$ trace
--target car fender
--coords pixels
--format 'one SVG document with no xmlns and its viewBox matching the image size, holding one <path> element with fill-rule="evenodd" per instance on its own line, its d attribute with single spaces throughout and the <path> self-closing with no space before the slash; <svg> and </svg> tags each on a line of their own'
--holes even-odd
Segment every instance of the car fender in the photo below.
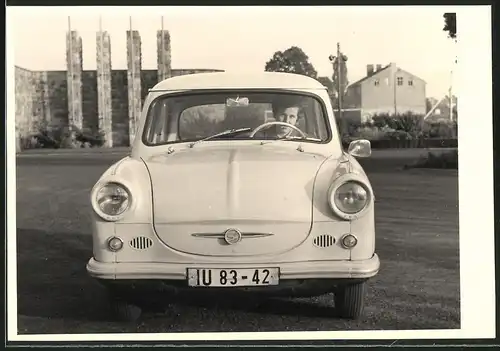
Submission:
<svg viewBox="0 0 500 351">
<path fill-rule="evenodd" d="M 127 187 L 131 194 L 132 202 L 130 209 L 125 214 L 123 218 L 113 223 L 152 223 L 152 191 L 150 175 L 143 160 L 139 158 L 134 158 L 127 156 L 115 163 L 106 170 L 95 184 L 91 192 L 91 201 L 93 201 L 97 190 L 105 184 L 110 182 L 114 182 L 122 184 Z"/>
</svg>

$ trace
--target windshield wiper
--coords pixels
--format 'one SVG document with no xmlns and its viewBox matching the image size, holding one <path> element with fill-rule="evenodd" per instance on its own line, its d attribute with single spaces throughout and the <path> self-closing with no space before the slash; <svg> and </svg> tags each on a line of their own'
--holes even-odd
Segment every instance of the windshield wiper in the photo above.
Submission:
<svg viewBox="0 0 500 351">
<path fill-rule="evenodd" d="M 224 136 L 241 133 L 252 130 L 252 128 L 242 128 L 238 129 L 234 129 L 226 130 L 222 132 L 212 135 L 196 141 L 190 144 L 189 146 L 191 149 L 195 145 L 201 142 L 209 140 L 215 138 L 219 137 Z"/>
<path fill-rule="evenodd" d="M 322 140 L 318 138 L 307 137 L 297 136 L 290 136 L 292 137 L 281 138 L 270 140 L 266 142 L 265 143 L 265 144 L 270 143 L 281 141 L 297 141 L 297 140 L 301 141 L 303 140 L 308 141 L 312 141 L 321 142 Z M 264 144 L 264 140 L 262 143 Z"/>
</svg>

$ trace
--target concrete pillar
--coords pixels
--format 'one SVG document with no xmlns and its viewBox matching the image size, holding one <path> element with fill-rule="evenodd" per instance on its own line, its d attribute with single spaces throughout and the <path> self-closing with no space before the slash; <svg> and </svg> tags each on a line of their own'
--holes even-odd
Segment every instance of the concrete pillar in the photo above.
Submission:
<svg viewBox="0 0 500 351">
<path fill-rule="evenodd" d="M 40 75 L 40 84 L 42 85 L 43 99 L 43 117 L 45 121 L 49 124 L 52 122 L 52 113 L 50 103 L 49 85 L 48 78 L 48 73 L 47 71 L 43 71 Z"/>
<path fill-rule="evenodd" d="M 142 67 L 141 42 L 139 31 L 127 31 L 127 40 L 128 72 L 127 76 L 128 80 L 128 100 L 129 122 L 129 143 L 132 144 L 134 140 L 138 121 L 140 117 L 142 105 L 141 96 L 141 71 Z"/>
<path fill-rule="evenodd" d="M 80 129 L 83 127 L 82 100 L 82 72 L 83 68 L 82 47 L 82 40 L 76 31 L 72 31 L 67 34 L 67 82 L 68 104 L 68 123 L 70 127 L 74 126 Z"/>
<path fill-rule="evenodd" d="M 112 147 L 113 140 L 112 129 L 112 103 L 111 80 L 111 45 L 109 33 L 100 31 L 96 36 L 96 49 L 97 71 L 97 85 L 98 107 L 98 127 L 100 132 L 104 133 L 105 140 L 104 147 Z"/>
<path fill-rule="evenodd" d="M 158 75 L 158 82 L 166 79 L 171 77 L 171 54 L 170 35 L 167 30 L 158 30 L 157 33 L 157 53 Z"/>
</svg>

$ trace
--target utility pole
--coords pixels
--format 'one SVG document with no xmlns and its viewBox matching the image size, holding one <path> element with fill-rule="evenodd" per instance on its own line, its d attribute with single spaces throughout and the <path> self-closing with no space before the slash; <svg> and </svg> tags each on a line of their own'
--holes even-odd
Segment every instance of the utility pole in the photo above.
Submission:
<svg viewBox="0 0 500 351">
<path fill-rule="evenodd" d="M 397 114 L 397 80 L 396 69 L 394 66 L 392 75 L 393 74 L 392 78 L 393 84 L 393 91 L 394 97 L 393 95 L 394 105 L 394 116 L 398 115 Z"/>
<path fill-rule="evenodd" d="M 342 117 L 342 109 L 343 111 L 342 104 L 343 93 L 342 84 L 342 65 L 347 61 L 347 57 L 342 54 L 340 50 L 340 43 L 337 43 L 337 56 L 329 55 L 329 59 L 332 64 L 333 70 L 332 81 L 335 81 L 335 76 L 337 76 L 337 81 L 336 81 L 337 88 L 338 110 L 340 120 Z"/>
</svg>

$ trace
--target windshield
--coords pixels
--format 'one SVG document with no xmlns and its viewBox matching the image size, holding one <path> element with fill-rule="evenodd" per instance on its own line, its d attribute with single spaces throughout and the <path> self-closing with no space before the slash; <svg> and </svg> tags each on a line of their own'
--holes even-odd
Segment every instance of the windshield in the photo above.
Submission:
<svg viewBox="0 0 500 351">
<path fill-rule="evenodd" d="M 193 92 L 171 95 L 165 95 L 155 100 L 149 108 L 143 136 L 144 143 L 150 146 L 183 142 L 193 142 L 208 138 L 207 140 L 273 140 L 286 139 L 309 142 L 324 142 L 328 140 L 331 134 L 330 127 L 322 103 L 317 98 L 304 94 L 277 92 L 265 92 L 225 91 L 205 93 Z M 270 122 L 278 122 L 265 125 Z"/>
</svg>

